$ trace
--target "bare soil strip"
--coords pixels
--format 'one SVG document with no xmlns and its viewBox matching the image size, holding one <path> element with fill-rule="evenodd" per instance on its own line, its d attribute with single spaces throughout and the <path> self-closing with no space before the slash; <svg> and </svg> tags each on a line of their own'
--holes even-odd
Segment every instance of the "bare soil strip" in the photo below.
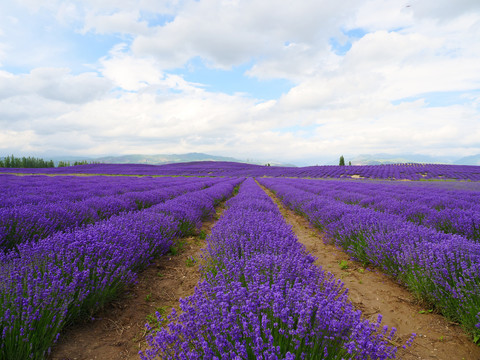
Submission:
<svg viewBox="0 0 480 360">
<path fill-rule="evenodd" d="M 184 248 L 176 255 L 165 255 L 156 259 L 153 264 L 138 275 L 138 283 L 124 292 L 120 298 L 111 303 L 90 322 L 75 325 L 65 331 L 53 349 L 50 360 L 122 360 L 139 359 L 138 351 L 146 349 L 145 337 L 147 317 L 155 316 L 155 311 L 165 312 L 169 314 L 172 308 L 179 309 L 179 299 L 193 294 L 195 287 L 200 279 L 199 262 L 202 248 L 207 244 L 197 236 L 181 239 Z M 214 218 L 204 223 L 201 230 L 208 235 L 213 226 L 223 211 L 223 203 L 217 208 L 217 212 Z M 190 261 L 192 257 L 198 261 L 194 263 Z"/>
<path fill-rule="evenodd" d="M 364 269 L 360 263 L 351 260 L 347 254 L 333 245 L 324 243 L 324 235 L 312 227 L 305 218 L 284 207 L 278 198 L 270 191 L 262 186 L 268 195 L 275 201 L 286 220 L 292 227 L 300 242 L 304 244 L 308 252 L 317 257 L 316 264 L 343 281 L 349 290 L 350 301 L 370 320 L 376 320 L 379 314 L 383 315 L 382 324 L 397 328 L 397 335 L 392 344 L 400 346 L 397 354 L 397 358 L 406 360 L 419 359 L 480 360 L 480 347 L 475 345 L 459 326 L 446 320 L 443 316 L 429 312 L 407 289 L 401 286 L 391 278 L 374 269 Z M 416 332 L 417 336 L 411 347 L 405 349 L 401 347 L 412 334 Z"/>
</svg>

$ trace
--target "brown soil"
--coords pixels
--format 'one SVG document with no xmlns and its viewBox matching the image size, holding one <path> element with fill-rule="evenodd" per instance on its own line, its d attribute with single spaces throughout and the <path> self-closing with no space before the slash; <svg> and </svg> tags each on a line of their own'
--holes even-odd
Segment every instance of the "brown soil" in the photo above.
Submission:
<svg viewBox="0 0 480 360">
<path fill-rule="evenodd" d="M 181 240 L 184 248 L 176 255 L 165 255 L 156 259 L 153 264 L 138 275 L 138 283 L 124 292 L 120 298 L 110 304 L 102 311 L 95 315 L 95 320 L 86 323 L 74 325 L 70 328 L 66 329 L 53 349 L 50 360 L 110 360 L 139 359 L 138 351 L 146 349 L 145 339 L 147 318 L 154 318 L 156 310 L 169 314 L 172 308 L 179 309 L 179 299 L 193 294 L 195 287 L 200 280 L 199 261 L 193 265 L 187 260 L 193 256 L 196 260 L 200 259 L 201 251 L 206 242 L 198 237 L 188 237 Z M 205 222 L 202 227 L 203 231 L 208 234 L 223 210 L 223 206 L 219 206 L 217 213 L 212 220 Z"/>
<path fill-rule="evenodd" d="M 316 264 L 343 281 L 349 290 L 350 301 L 363 312 L 365 318 L 375 321 L 380 313 L 383 317 L 382 324 L 397 328 L 397 334 L 392 344 L 399 346 L 397 358 L 406 360 L 421 359 L 480 360 L 480 347 L 475 345 L 459 326 L 446 320 L 443 316 L 429 312 L 407 289 L 401 286 L 389 277 L 374 269 L 364 269 L 360 263 L 351 260 L 347 254 L 333 245 L 324 243 L 324 235 L 312 227 L 305 218 L 284 207 L 272 192 L 262 187 L 277 204 L 286 220 L 292 227 L 300 242 L 304 244 L 308 252 L 317 257 Z M 401 347 L 413 333 L 418 334 L 412 346 L 405 349 Z M 340 265 L 341 261 L 349 267 L 342 269 Z"/>
</svg>

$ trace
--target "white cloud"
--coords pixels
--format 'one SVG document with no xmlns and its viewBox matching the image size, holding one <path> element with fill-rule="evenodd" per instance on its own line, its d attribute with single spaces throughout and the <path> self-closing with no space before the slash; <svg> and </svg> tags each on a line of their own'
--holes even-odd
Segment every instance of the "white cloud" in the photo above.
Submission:
<svg viewBox="0 0 480 360">
<path fill-rule="evenodd" d="M 477 89 L 480 82 L 480 64 L 477 59 L 480 55 L 480 47 L 474 43 L 468 44 L 462 37 L 457 27 L 443 30 L 441 35 L 435 34 L 430 24 L 424 33 L 418 33 L 413 31 L 395 32 L 377 31 L 366 35 L 355 42 L 349 52 L 337 62 L 337 66 L 330 68 L 319 68 L 316 74 L 292 89 L 281 99 L 285 106 L 316 108 L 346 106 L 365 103 L 365 101 L 375 102 L 382 101 L 388 102 L 429 92 L 466 91 Z M 480 37 L 480 32 L 471 34 L 472 28 L 467 26 L 471 37 Z M 457 25 L 465 28 L 464 23 Z"/>
<path fill-rule="evenodd" d="M 226 68 L 240 64 L 253 58 L 270 59 L 281 56 L 285 57 L 284 45 L 286 41 L 308 47 L 327 42 L 330 37 L 341 33 L 339 27 L 342 21 L 349 17 L 355 7 L 355 1 L 334 2 L 326 1 L 308 2 L 310 1 L 298 2 L 293 6 L 279 6 L 276 1 L 232 1 L 208 0 L 210 1 L 190 2 L 184 6 L 173 21 L 155 29 L 153 34 L 136 37 L 131 48 L 134 53 L 154 55 L 172 67 L 183 64 L 193 57 L 199 56 L 205 59 L 213 67 Z"/>
<path fill-rule="evenodd" d="M 152 57 L 136 57 L 127 51 L 127 44 L 117 44 L 107 57 L 100 59 L 101 66 L 100 71 L 105 78 L 110 80 L 118 87 L 126 91 L 142 91 L 159 92 L 180 91 L 186 93 L 195 93 L 201 90 L 201 84 L 195 84 L 185 81 L 181 76 L 165 73 L 161 71 L 161 67 L 156 59 Z"/>
<path fill-rule="evenodd" d="M 101 97 L 111 88 L 111 83 L 94 73 L 83 73 L 79 75 L 71 75 L 68 69 L 50 69 L 36 69 L 31 72 L 31 79 L 33 87 L 39 95 L 52 100 L 56 100 L 68 103 L 85 103 Z"/>
<path fill-rule="evenodd" d="M 126 44 L 119 44 L 110 52 L 110 56 L 102 59 L 100 61 L 102 67 L 101 71 L 104 77 L 113 81 L 118 86 L 128 91 L 137 91 L 150 85 L 159 84 L 164 76 L 153 59 L 137 58 L 125 52 Z"/>
<path fill-rule="evenodd" d="M 389 0 L 366 0 L 359 8 L 352 20 L 348 25 L 351 28 L 361 28 L 370 31 L 377 31 L 381 30 L 388 31 L 412 25 L 413 21 L 413 16 L 409 6 L 408 1 L 397 1 L 393 2 Z"/>
<path fill-rule="evenodd" d="M 140 13 L 137 9 L 137 11 L 119 11 L 112 14 L 98 14 L 91 12 L 87 12 L 84 22 L 84 26 L 81 32 L 85 33 L 92 30 L 99 34 L 121 33 L 132 34 L 144 34 L 148 33 L 148 22 L 141 20 Z"/>
<path fill-rule="evenodd" d="M 66 27 L 74 23 L 81 21 L 81 11 L 75 3 L 71 2 L 61 2 L 58 7 L 53 10 L 56 11 L 55 17 L 59 24 Z"/>
<path fill-rule="evenodd" d="M 28 95 L 36 95 L 46 99 L 69 103 L 79 104 L 88 102 L 102 97 L 109 91 L 112 85 L 107 79 L 99 77 L 96 73 L 84 73 L 77 75 L 70 74 L 70 70 L 65 68 L 38 68 L 33 70 L 28 74 L 20 75 L 16 75 L 6 72 L 0 72 L 0 99 Z"/>
<path fill-rule="evenodd" d="M 308 161 L 320 163 L 331 154 L 347 153 L 398 152 L 415 152 L 423 148 L 423 153 L 435 155 L 462 155 L 467 151 L 480 150 L 479 138 L 472 135 L 480 132 L 477 109 L 470 106 L 454 106 L 446 108 L 425 108 L 422 102 L 406 103 L 395 106 L 389 103 L 368 101 L 362 106 L 354 104 L 340 108 L 325 108 L 307 112 L 297 107 L 291 107 L 285 112 L 284 104 L 273 101 L 258 104 L 254 100 L 220 94 L 214 94 L 199 89 L 196 93 L 163 95 L 126 93 L 117 98 L 110 98 L 64 108 L 52 108 L 50 113 L 36 114 L 9 130 L 19 132 L 25 128 L 35 128 L 35 147 L 47 149 L 68 149 L 69 153 L 89 155 L 116 153 L 166 153 L 200 151 L 236 156 L 240 158 L 268 159 L 279 159 L 285 161 Z M 315 120 L 318 127 L 307 131 L 276 131 L 275 127 L 281 125 L 286 126 L 311 125 Z M 23 115 L 33 113 L 33 109 L 27 109 Z M 34 108 L 39 101 L 31 104 Z"/>
<path fill-rule="evenodd" d="M 480 13 L 480 2 L 473 0 L 458 0 L 454 1 L 444 0 L 428 1 L 410 0 L 409 4 L 412 11 L 416 17 L 423 18 L 432 18 L 444 21 L 472 12 Z"/>
<path fill-rule="evenodd" d="M 330 47 L 326 44 L 322 46 L 315 46 L 303 44 L 289 43 L 282 48 L 278 50 L 276 54 L 260 61 L 252 66 L 252 68 L 246 72 L 247 76 L 255 77 L 261 79 L 272 79 L 279 78 L 288 79 L 295 82 L 300 82 L 306 80 L 320 71 L 335 71 L 341 58 L 330 51 Z"/>
<path fill-rule="evenodd" d="M 249 107 L 244 100 L 205 93 L 201 96 L 194 94 L 188 97 L 176 95 L 166 95 L 159 97 L 153 94 L 145 94 L 141 95 L 130 93 L 116 99 L 107 99 L 90 103 L 84 106 L 72 108 L 71 111 L 59 115 L 55 121 L 66 125 L 64 132 L 85 135 L 73 140 L 72 147 L 87 137 L 91 139 L 85 143 L 93 146 L 80 146 L 82 151 L 94 154 L 102 149 L 111 149 L 112 145 L 117 143 L 124 144 L 120 148 L 130 149 L 135 147 L 149 153 L 163 151 L 170 152 L 169 147 L 189 139 L 197 137 L 201 138 L 201 146 L 207 147 L 212 145 L 229 133 L 235 134 L 234 127 L 241 123 L 241 116 Z M 238 115 L 232 120 L 231 112 L 232 108 L 236 108 Z M 53 147 L 57 143 L 51 139 Z M 193 146 L 190 142 L 184 146 Z"/>
<path fill-rule="evenodd" d="M 120 9 L 127 11 L 137 10 L 142 11 L 146 11 L 163 14 L 174 14 L 185 1 L 179 0 L 80 0 L 76 1 L 82 3 L 88 8 L 100 13 L 100 12 L 113 11 Z"/>
<path fill-rule="evenodd" d="M 6 46 L 0 42 L 0 67 L 2 67 L 2 60 L 5 58 L 6 54 Z"/>
<path fill-rule="evenodd" d="M 5 130 L 0 131 L 0 151 L 2 154 L 2 156 L 13 154 L 19 154 L 37 153 L 42 152 L 42 148 L 35 148 L 30 145 L 36 137 L 36 136 L 33 130 L 13 131 L 3 129 Z"/>
</svg>

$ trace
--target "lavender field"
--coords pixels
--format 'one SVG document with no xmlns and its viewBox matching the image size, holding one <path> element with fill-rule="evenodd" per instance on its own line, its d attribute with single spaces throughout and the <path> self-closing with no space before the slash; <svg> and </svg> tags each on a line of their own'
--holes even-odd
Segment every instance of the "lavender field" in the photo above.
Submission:
<svg viewBox="0 0 480 360">
<path fill-rule="evenodd" d="M 29 168 L 14 169 L 0 168 L 0 173 L 17 172 L 15 173 L 56 174 L 138 175 L 161 176 L 205 176 L 216 177 L 220 176 L 249 177 L 260 177 L 264 176 L 273 177 L 324 178 L 380 179 L 397 180 L 453 180 L 480 181 L 480 166 L 428 164 L 402 164 L 359 166 L 318 166 L 296 167 L 265 166 L 231 162 L 206 162 L 198 162 L 158 165 L 134 164 L 94 164 L 55 168 L 45 168 L 41 169 Z"/>
<path fill-rule="evenodd" d="M 480 337 L 480 221 L 479 192 L 473 190 L 468 182 L 455 190 L 449 190 L 444 187 L 426 187 L 422 184 L 374 183 L 334 181 L 321 181 L 298 179 L 264 179 L 259 181 L 275 192 L 287 206 L 306 217 L 313 225 L 326 232 L 329 240 L 340 246 L 358 261 L 377 266 L 387 273 L 397 278 L 422 299 L 436 307 L 440 312 L 452 320 L 461 323 L 477 343 Z"/>
<path fill-rule="evenodd" d="M 71 177 L 67 179 L 47 178 L 2 178 L 2 193 L 12 193 L 16 189 L 20 191 L 18 205 L 5 203 L 1 210 L 0 293 L 1 359 L 42 359 L 47 356 L 65 325 L 94 312 L 98 308 L 114 298 L 125 287 L 134 282 L 138 272 L 147 266 L 153 257 L 164 255 L 173 244 L 174 239 L 195 232 L 202 220 L 212 212 L 216 203 L 231 195 L 235 187 L 241 182 L 242 178 L 216 179 L 181 178 L 159 179 L 128 178 L 118 177 L 106 179 L 102 177 L 82 179 Z M 45 200 L 39 200 L 33 195 L 46 194 Z M 61 182 L 72 182 L 63 188 Z M 31 191 L 26 190 L 30 181 Z M 78 191 L 80 196 L 73 196 Z"/>
<path fill-rule="evenodd" d="M 153 260 L 168 253 L 179 238 L 198 233 L 203 221 L 212 217 L 219 203 L 226 200 L 225 211 L 207 238 L 201 262 L 202 279 L 191 296 L 180 300 L 180 311 L 158 319 L 159 328 L 148 328 L 147 349 L 139 355 L 141 359 L 395 359 L 398 348 L 410 345 L 416 334 L 400 344 L 394 342 L 395 329 L 381 322 L 383 317 L 370 321 L 348 300 L 348 291 L 342 281 L 314 263 L 315 259 L 298 240 L 276 205 L 256 182 L 273 191 L 285 205 L 306 218 L 312 226 L 325 234 L 325 241 L 336 244 L 362 265 L 377 268 L 396 279 L 420 299 L 453 322 L 461 324 L 474 343 L 480 340 L 480 184 L 480 167 L 436 165 L 341 166 L 298 168 L 281 168 L 230 163 L 193 163 L 160 166 L 138 165 L 89 165 L 49 169 L 0 169 L 0 222 L 0 359 L 46 359 L 67 326 L 91 316 L 123 292 Z M 64 176 L 67 174 L 87 174 L 91 176 Z"/>
</svg>

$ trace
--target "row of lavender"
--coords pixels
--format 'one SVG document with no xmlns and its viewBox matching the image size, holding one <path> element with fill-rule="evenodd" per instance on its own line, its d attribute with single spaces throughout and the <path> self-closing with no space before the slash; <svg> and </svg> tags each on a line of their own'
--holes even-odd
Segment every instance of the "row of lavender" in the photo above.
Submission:
<svg viewBox="0 0 480 360">
<path fill-rule="evenodd" d="M 287 182 L 297 188 L 350 204 L 355 204 L 378 211 L 398 215 L 403 219 L 447 233 L 459 234 L 473 240 L 480 241 L 480 192 L 464 189 L 453 190 L 435 187 L 426 187 L 418 183 L 412 183 L 407 185 L 395 183 L 387 183 L 340 181 L 324 181 L 294 180 Z"/>
<path fill-rule="evenodd" d="M 320 166 L 298 167 L 265 166 L 231 162 L 220 162 L 207 161 L 199 162 L 158 165 L 134 164 L 100 164 L 82 165 L 69 167 L 48 169 L 16 169 L 0 168 L 0 172 L 67 174 L 83 173 L 90 174 L 120 174 L 143 175 L 156 175 L 171 176 L 175 175 L 192 176 L 247 176 L 260 177 L 264 176 L 275 177 L 349 178 L 356 177 L 375 179 L 406 179 L 410 180 L 449 179 L 480 181 L 480 166 L 454 165 L 428 164 L 365 165 L 353 166 Z"/>
<path fill-rule="evenodd" d="M 225 179 L 193 178 L 174 178 L 150 179 L 151 183 L 146 179 L 115 177 L 115 179 L 100 176 L 93 179 L 77 179 L 73 177 L 64 178 L 61 182 L 72 181 L 72 187 L 59 187 L 57 193 L 65 196 L 65 200 L 53 202 L 43 201 L 36 204 L 27 204 L 0 208 L 0 249 L 10 249 L 22 242 L 44 238 L 57 232 L 75 228 L 101 221 L 121 212 L 138 210 L 158 204 L 183 193 L 211 186 Z M 48 180 L 39 188 L 39 192 L 45 191 L 47 200 L 58 182 L 56 178 L 52 179 L 49 185 Z M 35 176 L 29 176 L 22 181 L 30 181 L 34 183 L 38 181 Z M 103 191 L 105 183 L 111 188 L 109 196 Z M 95 190 L 95 184 L 99 185 L 100 191 Z M 92 186 L 92 188 L 85 187 L 85 183 Z M 80 183 L 83 187 L 74 187 Z M 105 196 L 98 196 L 93 194 L 102 194 Z"/>
<path fill-rule="evenodd" d="M 162 177 L 154 178 L 150 177 L 112 176 L 46 176 L 42 175 L 36 176 L 18 176 L 5 174 L 1 176 L 0 187 L 0 207 L 9 207 L 29 204 L 50 203 L 65 201 L 80 201 L 92 197 L 112 196 L 130 192 L 151 190 L 171 183 L 173 178 L 167 177 Z"/>
<path fill-rule="evenodd" d="M 0 254 L 0 360 L 44 359 L 65 325 L 80 317 L 87 316 L 117 295 L 120 290 L 135 281 L 137 272 L 147 265 L 153 257 L 163 255 L 172 244 L 173 238 L 195 232 L 204 217 L 212 213 L 215 204 L 232 194 L 234 189 L 243 179 L 225 179 L 205 189 L 193 191 L 186 185 L 185 190 L 189 192 L 144 210 L 119 214 L 94 224 L 64 232 L 59 232 L 38 241 L 18 244 L 17 249 Z"/>
<path fill-rule="evenodd" d="M 252 179 L 247 179 L 242 185 L 237 196 L 227 202 L 227 209 L 215 226 L 207 240 L 203 269 L 204 279 L 197 286 L 193 295 L 180 301 L 181 315 L 173 311 L 166 326 L 155 331 L 148 326 L 151 332 L 147 339 L 150 349 L 140 355 L 143 360 L 164 359 L 380 359 L 394 358 L 396 349 L 387 344 L 396 331 L 380 326 L 381 316 L 375 324 L 361 319 L 361 311 L 356 311 L 347 299 L 347 291 L 341 282 L 314 265 L 314 259 L 297 240 L 290 227 L 285 222 L 277 207 Z M 164 320 L 157 314 L 160 323 Z"/>
<path fill-rule="evenodd" d="M 450 319 L 460 322 L 477 342 L 480 336 L 480 243 L 458 235 L 450 234 L 410 222 L 397 215 L 375 211 L 371 209 L 345 203 L 321 192 L 317 194 L 300 189 L 287 179 L 260 179 L 262 183 L 277 193 L 284 203 L 291 208 L 305 215 L 312 224 L 326 231 L 330 239 L 343 248 L 355 258 L 363 262 L 371 263 L 396 277 L 416 294 L 430 303 Z"/>
</svg>

